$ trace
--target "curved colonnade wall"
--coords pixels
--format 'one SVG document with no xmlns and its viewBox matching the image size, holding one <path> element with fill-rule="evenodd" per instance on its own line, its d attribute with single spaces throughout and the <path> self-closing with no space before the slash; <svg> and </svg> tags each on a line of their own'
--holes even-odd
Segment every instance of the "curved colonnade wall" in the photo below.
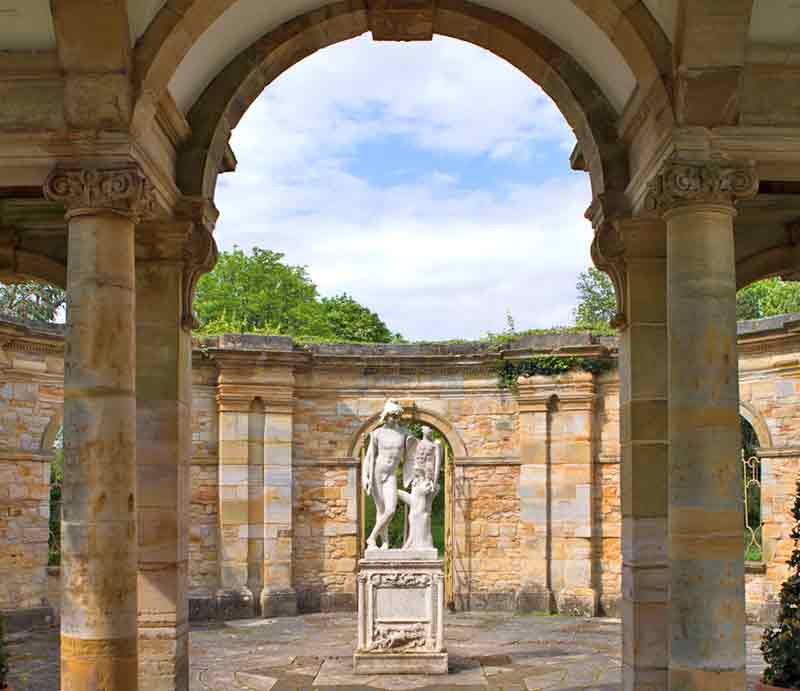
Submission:
<svg viewBox="0 0 800 691">
<path fill-rule="evenodd" d="M 450 599 L 455 607 L 560 611 L 565 613 L 619 615 L 622 568 L 619 381 L 616 365 L 599 375 L 579 372 L 522 379 L 516 392 L 499 388 L 493 355 L 478 344 L 401 346 L 320 345 L 303 349 L 287 338 L 228 336 L 196 342 L 193 352 L 191 496 L 181 510 L 188 513 L 190 615 L 195 618 L 247 616 L 355 608 L 355 580 L 360 549 L 358 448 L 387 397 L 399 399 L 415 419 L 436 426 L 453 448 L 451 496 L 452 527 L 447 549 L 452 571 Z M 5 321 L 0 323 L 0 562 L 0 608 L 21 624 L 50 614 L 58 605 L 58 589 L 47 569 L 50 465 L 63 405 L 63 337 L 60 327 Z M 762 622 L 771 620 L 790 547 L 790 507 L 800 464 L 800 316 L 739 323 L 739 358 L 742 413 L 753 425 L 760 441 L 764 563 L 749 564 L 746 584 L 748 617 Z M 604 359 L 617 365 L 616 339 L 574 335 L 527 337 L 502 354 L 503 359 L 521 360 L 543 353 Z"/>
</svg>

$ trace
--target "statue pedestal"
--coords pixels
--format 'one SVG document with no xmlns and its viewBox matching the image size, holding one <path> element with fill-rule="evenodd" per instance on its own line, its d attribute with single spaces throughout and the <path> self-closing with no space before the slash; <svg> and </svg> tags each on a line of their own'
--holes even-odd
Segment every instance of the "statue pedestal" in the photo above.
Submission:
<svg viewBox="0 0 800 691">
<path fill-rule="evenodd" d="M 444 578 L 443 563 L 436 550 L 373 550 L 368 551 L 359 563 L 358 588 L 358 624 L 357 647 L 354 657 L 354 672 L 361 674 L 446 674 L 448 670 L 448 655 L 444 648 L 443 631 L 444 601 Z"/>
</svg>

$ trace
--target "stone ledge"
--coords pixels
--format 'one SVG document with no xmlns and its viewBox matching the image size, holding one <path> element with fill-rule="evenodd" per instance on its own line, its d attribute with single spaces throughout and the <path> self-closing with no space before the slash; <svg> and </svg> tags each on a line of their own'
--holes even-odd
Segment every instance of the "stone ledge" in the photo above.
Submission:
<svg viewBox="0 0 800 691">
<path fill-rule="evenodd" d="M 44 628 L 53 626 L 57 620 L 53 609 L 49 606 L 22 609 L 14 610 L 0 610 L 0 615 L 3 619 L 7 633 L 14 633 L 39 628 Z"/>
<path fill-rule="evenodd" d="M 355 652 L 353 660 L 355 673 L 368 675 L 379 674 L 412 674 L 416 675 L 435 674 L 448 674 L 448 652 L 393 653 L 367 653 Z"/>
</svg>

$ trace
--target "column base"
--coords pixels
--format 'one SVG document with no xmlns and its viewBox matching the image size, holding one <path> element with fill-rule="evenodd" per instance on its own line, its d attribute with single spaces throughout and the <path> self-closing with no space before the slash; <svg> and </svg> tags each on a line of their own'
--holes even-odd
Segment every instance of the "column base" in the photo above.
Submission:
<svg viewBox="0 0 800 691">
<path fill-rule="evenodd" d="M 587 588 L 585 589 L 565 589 L 559 592 L 556 596 L 556 611 L 560 614 L 571 616 L 586 617 L 593 617 L 597 616 L 598 601 L 597 593 L 591 589 Z"/>
<path fill-rule="evenodd" d="M 269 591 L 265 588 L 261 593 L 260 600 L 262 618 L 268 618 L 288 616 L 296 616 L 298 612 L 297 596 L 296 592 L 292 589 L 280 591 Z"/>
<path fill-rule="evenodd" d="M 221 590 L 217 592 L 216 599 L 216 615 L 219 620 L 254 618 L 256 614 L 255 600 L 251 592 L 246 588 L 234 590 Z"/>
<path fill-rule="evenodd" d="M 528 586 L 519 593 L 518 608 L 520 612 L 544 612 L 549 614 L 555 612 L 555 599 L 551 590 L 545 587 L 532 587 Z"/>
<path fill-rule="evenodd" d="M 412 674 L 416 675 L 441 674 L 448 674 L 448 652 L 421 652 L 417 653 L 409 652 L 398 653 L 378 652 L 354 652 L 354 673 L 359 674 L 371 675 L 380 674 Z"/>
</svg>

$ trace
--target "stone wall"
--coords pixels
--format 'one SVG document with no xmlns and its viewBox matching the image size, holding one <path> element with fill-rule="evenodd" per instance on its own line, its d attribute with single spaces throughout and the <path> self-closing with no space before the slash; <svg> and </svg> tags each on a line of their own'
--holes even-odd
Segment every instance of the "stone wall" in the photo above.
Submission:
<svg viewBox="0 0 800 691">
<path fill-rule="evenodd" d="M 61 426 L 63 391 L 63 358 L 62 331 L 58 328 L 22 322 L 0 322 L 0 610 L 15 610 L 25 613 L 23 620 L 49 615 L 47 570 L 48 553 L 50 476 L 53 445 Z"/>
<path fill-rule="evenodd" d="M 290 340 L 261 337 L 224 337 L 204 342 L 194 353 L 189 551 L 191 616 L 202 619 L 229 612 L 230 578 L 245 584 L 253 599 L 242 615 L 262 607 L 306 611 L 349 609 L 355 605 L 355 576 L 361 549 L 360 453 L 365 435 L 375 427 L 385 399 L 398 398 L 412 418 L 440 430 L 452 449 L 448 501 L 448 600 L 457 608 L 547 609 L 618 616 L 621 587 L 620 529 L 619 379 L 615 368 L 599 375 L 576 374 L 521 380 L 519 392 L 499 389 L 493 362 L 498 356 L 477 345 L 296 347 Z M 43 612 L 49 601 L 46 565 L 50 446 L 60 426 L 63 372 L 60 328 L 8 322 L 0 324 L 0 608 Z M 774 611 L 789 549 L 789 512 L 800 460 L 800 335 L 800 323 L 783 318 L 740 325 L 740 369 L 742 412 L 758 432 L 763 466 L 764 563 L 747 565 L 748 616 L 767 621 Z M 616 359 L 614 340 L 572 335 L 531 337 L 499 357 L 523 359 L 543 353 Z M 227 461 L 221 458 L 221 411 L 228 415 Z M 241 497 L 242 506 L 226 506 L 226 496 Z M 237 524 L 220 524 L 221 509 Z M 220 492 L 221 466 L 226 468 L 225 492 Z"/>
</svg>

